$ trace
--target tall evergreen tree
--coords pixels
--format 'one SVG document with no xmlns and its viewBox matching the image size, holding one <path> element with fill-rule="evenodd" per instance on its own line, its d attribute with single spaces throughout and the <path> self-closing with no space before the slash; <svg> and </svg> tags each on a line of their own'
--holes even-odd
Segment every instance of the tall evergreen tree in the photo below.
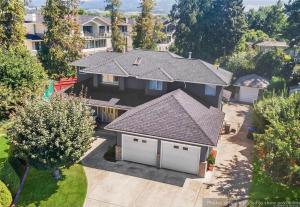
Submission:
<svg viewBox="0 0 300 207">
<path fill-rule="evenodd" d="M 0 0 L 0 47 L 7 49 L 12 47 L 16 47 L 24 45 L 25 31 L 25 29 L 23 25 L 24 21 L 25 10 L 24 7 L 24 1 L 22 0 Z"/>
<path fill-rule="evenodd" d="M 288 24 L 287 28 L 285 32 L 286 37 L 290 40 L 290 43 L 292 46 L 297 45 L 299 46 L 300 44 L 300 0 L 294 0 L 294 1 L 287 5 L 286 8 L 287 13 L 288 17 Z"/>
<path fill-rule="evenodd" d="M 69 63 L 79 58 L 84 45 L 83 39 L 81 38 L 79 25 L 77 21 L 78 4 L 78 0 L 67 0 L 63 1 L 51 0 L 47 0 L 46 5 L 43 9 L 44 21 L 48 29 L 45 34 L 44 39 L 42 46 L 42 49 L 39 54 L 41 60 L 44 66 L 48 71 L 52 75 L 61 77 L 62 76 L 69 76 L 75 73 L 69 65 Z"/>
<path fill-rule="evenodd" d="M 202 39 L 200 40 L 196 51 L 199 56 L 200 57 L 211 62 L 222 56 L 230 54 L 234 51 L 242 36 L 245 28 L 245 19 L 243 11 L 244 9 L 243 5 L 242 0 L 214 0 L 212 3 L 211 8 L 203 18 L 198 20 L 203 22 L 198 29 L 203 35 Z"/>
<path fill-rule="evenodd" d="M 122 51 L 125 46 L 125 38 L 122 34 L 119 28 L 119 24 L 121 20 L 121 15 L 119 11 L 120 5 L 121 5 L 121 1 L 119 0 L 106 0 L 106 4 L 107 3 L 105 10 L 109 11 L 111 20 L 112 34 L 112 46 L 114 51 L 117 52 L 122 52 Z"/>
<path fill-rule="evenodd" d="M 135 34 L 133 43 L 135 48 L 154 49 L 155 47 L 155 43 L 153 38 L 154 36 L 154 28 L 155 24 L 153 16 L 151 12 L 152 12 L 154 5 L 154 0 L 141 0 L 140 5 L 140 7 L 142 10 L 140 14 L 137 18 L 136 24 L 134 28 L 134 32 Z"/>
<path fill-rule="evenodd" d="M 196 53 L 197 44 L 198 40 L 202 39 L 202 33 L 201 29 L 196 32 L 196 25 L 199 30 L 201 22 L 197 21 L 202 18 L 204 14 L 210 8 L 211 0 L 178 0 L 176 4 L 173 5 L 170 15 L 171 19 L 175 22 L 177 22 L 177 26 L 175 34 L 176 37 L 175 42 L 176 50 L 180 55 L 187 56 L 189 52 L 193 52 L 194 56 L 198 56 Z"/>
</svg>

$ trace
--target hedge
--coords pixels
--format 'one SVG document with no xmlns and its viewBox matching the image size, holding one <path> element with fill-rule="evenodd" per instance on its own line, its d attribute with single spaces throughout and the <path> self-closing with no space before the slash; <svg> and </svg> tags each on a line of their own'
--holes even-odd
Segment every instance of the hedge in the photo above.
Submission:
<svg viewBox="0 0 300 207">
<path fill-rule="evenodd" d="M 9 207 L 12 202 L 12 196 L 10 192 L 4 183 L 0 180 L 0 206 L 5 207 Z"/>
</svg>

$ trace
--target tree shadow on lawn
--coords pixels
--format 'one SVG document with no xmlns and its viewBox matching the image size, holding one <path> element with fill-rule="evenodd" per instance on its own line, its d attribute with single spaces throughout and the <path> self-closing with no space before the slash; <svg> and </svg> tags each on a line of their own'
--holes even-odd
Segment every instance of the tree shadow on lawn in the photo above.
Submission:
<svg viewBox="0 0 300 207">
<path fill-rule="evenodd" d="M 30 204 L 34 206 L 41 206 L 41 202 L 43 201 L 47 201 L 48 200 L 50 196 L 57 192 L 59 186 L 58 185 L 59 182 L 64 180 L 66 178 L 65 177 L 62 173 L 62 177 L 61 179 L 57 181 L 53 178 L 53 174 L 52 171 L 46 170 L 39 170 L 32 167 L 29 169 L 29 173 L 27 179 L 26 179 L 24 187 L 21 193 L 20 199 L 18 203 L 18 206 L 29 206 Z"/>
</svg>

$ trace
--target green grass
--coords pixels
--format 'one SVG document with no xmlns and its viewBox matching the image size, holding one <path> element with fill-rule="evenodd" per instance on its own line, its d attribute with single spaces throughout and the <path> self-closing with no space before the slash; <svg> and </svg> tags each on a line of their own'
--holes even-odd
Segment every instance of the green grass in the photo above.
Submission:
<svg viewBox="0 0 300 207">
<path fill-rule="evenodd" d="M 18 206 L 38 207 L 36 206 L 43 207 L 82 207 L 85 199 L 87 187 L 87 182 L 85 174 L 83 168 L 80 164 L 75 164 L 68 169 L 64 169 L 62 173 L 63 177 L 62 180 L 58 181 L 58 182 L 53 179 L 51 171 L 42 170 L 38 170 L 34 168 L 31 168 L 24 187 L 19 200 Z"/>
<path fill-rule="evenodd" d="M 15 194 L 17 192 L 20 182 L 20 180 L 18 176 L 8 160 L 9 145 L 5 135 L 5 129 L 2 127 L 0 127 L 0 131 L 3 133 L 0 133 L 0 180 L 1 180 L 5 183 L 12 193 L 13 194 Z"/>
<path fill-rule="evenodd" d="M 253 175 L 251 187 L 250 192 L 250 201 L 254 202 L 257 201 L 270 201 L 274 202 L 279 201 L 300 201 L 300 187 L 291 187 L 277 183 L 274 183 L 269 176 L 266 175 L 260 168 L 259 162 L 256 160 L 254 160 L 253 165 Z M 254 204 L 254 206 L 259 206 L 256 204 Z"/>
</svg>

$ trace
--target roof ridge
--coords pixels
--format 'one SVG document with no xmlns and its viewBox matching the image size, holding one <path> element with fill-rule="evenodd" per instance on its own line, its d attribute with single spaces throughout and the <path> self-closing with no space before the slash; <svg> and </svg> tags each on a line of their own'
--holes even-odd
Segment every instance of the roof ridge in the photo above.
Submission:
<svg viewBox="0 0 300 207">
<path fill-rule="evenodd" d="M 170 80 L 174 81 L 174 78 L 163 69 L 164 68 L 159 67 L 158 69 L 162 71 Z"/>
<path fill-rule="evenodd" d="M 173 96 L 175 100 L 179 103 L 180 107 L 185 111 L 194 123 L 198 126 L 199 126 L 200 131 L 202 131 L 204 135 L 208 138 L 212 145 L 213 144 L 214 144 L 212 140 L 211 139 L 207 134 L 199 125 L 196 121 L 190 114 L 182 105 L 178 99 L 173 95 L 175 94 L 171 94 L 171 96 Z M 180 91 L 176 90 L 174 90 L 178 92 Z M 201 104 L 201 103 L 197 101 L 197 102 Z M 193 97 L 190 98 L 194 99 Z"/>
<path fill-rule="evenodd" d="M 216 73 L 209 67 L 204 63 L 208 63 L 200 59 L 198 59 L 201 63 L 202 64 L 208 69 L 210 70 L 208 71 L 210 71 L 217 76 L 217 78 L 223 82 L 223 83 L 227 84 L 226 81 L 225 81 Z M 210 64 L 209 62 L 208 64 Z"/>
<path fill-rule="evenodd" d="M 123 70 L 121 71 L 125 73 L 125 75 L 129 76 L 129 74 L 118 62 L 114 59 L 113 58 L 113 62 L 118 66 L 120 70 Z"/>
</svg>

